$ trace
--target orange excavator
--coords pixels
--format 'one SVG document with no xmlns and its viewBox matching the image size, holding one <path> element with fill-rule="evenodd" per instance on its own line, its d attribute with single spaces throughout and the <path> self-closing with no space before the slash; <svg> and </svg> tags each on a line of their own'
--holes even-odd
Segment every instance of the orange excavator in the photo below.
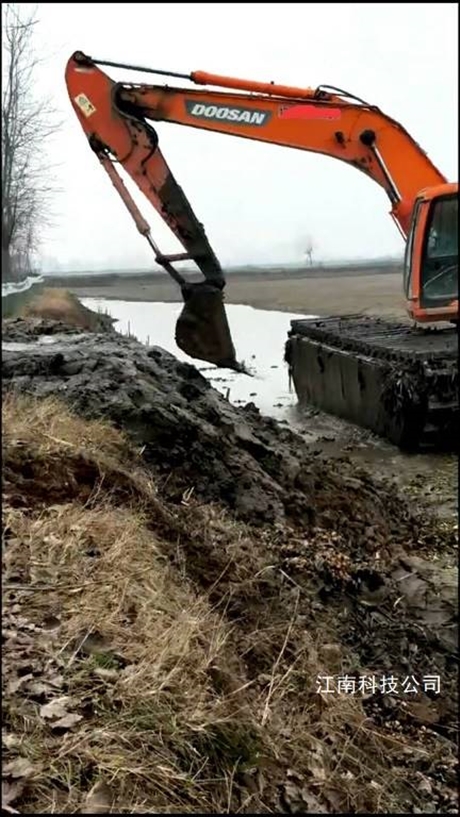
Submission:
<svg viewBox="0 0 460 817">
<path fill-rule="evenodd" d="M 237 360 L 224 307 L 225 276 L 203 229 L 162 154 L 152 122 L 167 122 L 323 154 L 348 163 L 368 176 L 385 190 L 391 203 L 391 215 L 406 242 L 403 277 L 407 311 L 415 325 L 354 316 L 293 321 L 285 354 L 299 399 L 362 424 L 402 446 L 412 447 L 433 436 L 450 436 L 452 419 L 458 419 L 458 374 L 456 325 L 458 321 L 458 183 L 449 183 L 405 129 L 378 108 L 336 87 L 298 88 L 196 72 L 181 74 L 95 59 L 76 51 L 67 63 L 66 80 L 70 100 L 91 147 L 153 251 L 157 261 L 180 287 L 185 305 L 176 327 L 176 344 L 190 356 L 223 367 L 245 370 Z M 183 246 L 183 253 L 164 255 L 151 236 L 150 228 L 118 173 L 117 164 L 128 173 Z M 113 81 L 99 66 L 122 68 L 190 82 L 200 89 Z M 194 262 L 205 280 L 190 282 L 174 265 L 182 260 Z"/>
</svg>

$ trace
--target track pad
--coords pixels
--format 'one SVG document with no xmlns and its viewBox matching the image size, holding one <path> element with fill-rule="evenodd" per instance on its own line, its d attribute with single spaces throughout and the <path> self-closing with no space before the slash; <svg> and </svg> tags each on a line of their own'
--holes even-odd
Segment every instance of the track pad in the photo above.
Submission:
<svg viewBox="0 0 460 817">
<path fill-rule="evenodd" d="M 207 361 L 221 368 L 228 368 L 238 371 L 244 371 L 243 367 L 236 360 L 235 351 L 224 305 L 222 290 L 205 282 L 187 284 L 181 289 L 185 303 L 176 325 L 175 339 L 179 348 L 192 358 Z"/>
</svg>

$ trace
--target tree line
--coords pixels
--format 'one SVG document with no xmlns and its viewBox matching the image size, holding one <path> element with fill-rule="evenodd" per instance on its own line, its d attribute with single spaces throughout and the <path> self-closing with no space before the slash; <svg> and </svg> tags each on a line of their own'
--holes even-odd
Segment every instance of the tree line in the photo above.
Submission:
<svg viewBox="0 0 460 817">
<path fill-rule="evenodd" d="M 30 10 L 29 4 L 2 4 L 2 282 L 21 280 L 34 271 L 36 255 L 51 217 L 51 202 L 56 190 L 47 141 L 60 127 L 51 101 L 39 94 L 37 87 L 37 70 L 42 62 L 36 51 L 37 30 L 39 23 L 36 9 Z"/>
</svg>

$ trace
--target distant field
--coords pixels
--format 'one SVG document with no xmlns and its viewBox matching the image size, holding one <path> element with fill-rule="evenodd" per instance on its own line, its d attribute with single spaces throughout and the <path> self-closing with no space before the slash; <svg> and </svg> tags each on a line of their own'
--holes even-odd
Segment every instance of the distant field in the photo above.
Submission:
<svg viewBox="0 0 460 817">
<path fill-rule="evenodd" d="M 405 313 L 402 286 L 402 267 L 393 262 L 386 264 L 332 267 L 292 268 L 285 270 L 279 268 L 233 271 L 228 274 L 225 295 L 227 303 L 244 304 L 263 309 L 315 314 L 343 314 L 359 312 L 371 314 L 383 314 L 402 317 Z M 51 286 L 69 289 L 80 298 L 94 298 L 112 300 L 156 302 L 181 302 L 181 293 L 177 286 L 166 274 L 118 273 L 103 275 L 96 274 L 52 277 L 48 279 Z"/>
<path fill-rule="evenodd" d="M 225 275 L 232 280 L 240 279 L 265 278 L 287 280 L 299 278 L 348 276 L 395 273 L 401 271 L 402 263 L 395 261 L 381 261 L 361 262 L 352 263 L 319 265 L 309 267 L 305 266 L 256 266 L 244 268 L 239 267 L 224 269 Z M 52 283 L 85 286 L 100 286 L 102 282 L 106 286 L 125 281 L 140 283 L 161 283 L 165 277 L 166 273 L 160 269 L 155 268 L 151 271 L 145 270 L 127 270 L 84 271 L 60 273 L 47 273 L 46 278 L 52 279 Z M 186 269 L 180 271 L 188 278 L 194 279 L 200 274 Z"/>
</svg>

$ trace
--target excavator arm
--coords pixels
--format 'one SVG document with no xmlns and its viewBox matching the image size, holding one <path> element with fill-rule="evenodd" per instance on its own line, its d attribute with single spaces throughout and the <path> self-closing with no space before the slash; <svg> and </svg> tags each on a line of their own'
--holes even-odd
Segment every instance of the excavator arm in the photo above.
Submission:
<svg viewBox="0 0 460 817">
<path fill-rule="evenodd" d="M 224 366 L 238 368 L 223 305 L 224 276 L 202 226 L 196 217 L 184 193 L 176 181 L 159 147 L 157 134 L 150 122 L 167 122 L 323 154 L 347 163 L 369 176 L 386 191 L 391 203 L 391 214 L 405 239 L 408 235 L 415 200 L 422 189 L 446 184 L 446 179 L 402 126 L 375 107 L 338 89 L 324 86 L 314 89 L 253 82 L 197 72 L 187 75 L 175 74 L 91 59 L 77 51 L 67 63 L 66 80 L 71 102 L 90 144 L 133 217 L 139 230 L 151 244 L 157 260 L 182 288 L 186 308 L 175 331 L 178 345 L 191 355 Z M 116 170 L 116 163 L 121 165 L 152 204 L 186 251 L 172 256 L 163 255 L 151 237 L 150 230 Z M 114 82 L 98 65 L 147 71 L 225 90 L 186 89 L 174 87 Z M 204 276 L 204 283 L 190 284 L 176 270 L 174 261 L 193 260 Z"/>
</svg>

